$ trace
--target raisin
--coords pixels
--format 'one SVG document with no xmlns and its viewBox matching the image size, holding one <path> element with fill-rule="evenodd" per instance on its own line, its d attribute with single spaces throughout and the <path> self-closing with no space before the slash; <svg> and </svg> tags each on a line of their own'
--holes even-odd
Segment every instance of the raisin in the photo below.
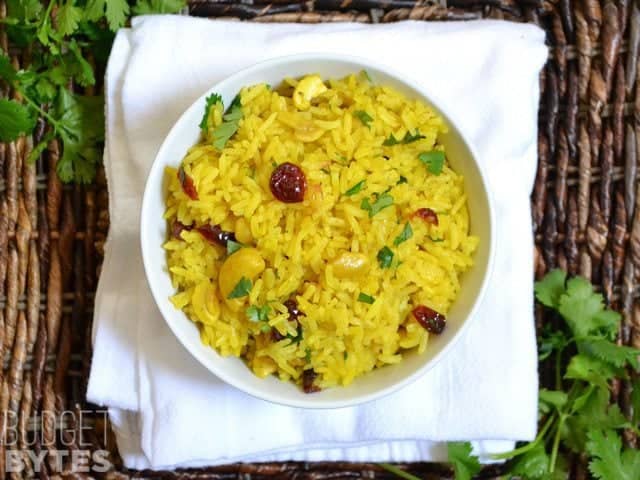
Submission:
<svg viewBox="0 0 640 480">
<path fill-rule="evenodd" d="M 431 333 L 438 334 L 442 333 L 446 325 L 446 317 L 432 309 L 423 305 L 420 305 L 413 309 L 412 314 L 421 326 Z"/>
<path fill-rule="evenodd" d="M 303 201 L 307 186 L 306 178 L 301 168 L 291 163 L 286 162 L 275 168 L 270 179 L 270 189 L 275 198 L 285 203 L 298 203 Z"/>
<path fill-rule="evenodd" d="M 178 239 L 182 239 L 181 236 L 182 231 L 188 231 L 192 229 L 194 227 L 191 225 L 186 225 L 177 220 L 174 220 L 171 227 L 171 233 L 172 237 Z"/>
<path fill-rule="evenodd" d="M 314 382 L 318 375 L 313 369 L 308 369 L 303 371 L 302 382 L 303 391 L 308 394 L 317 392 L 321 391 L 321 388 L 314 384 Z"/>
<path fill-rule="evenodd" d="M 287 337 L 283 335 L 275 328 L 271 328 L 270 332 L 271 338 L 271 339 L 273 342 L 277 342 Z"/>
<path fill-rule="evenodd" d="M 284 302 L 284 306 L 287 308 L 289 315 L 289 321 L 297 321 L 300 316 L 305 316 L 304 312 L 301 311 L 298 307 L 297 301 L 293 298 Z"/>
<path fill-rule="evenodd" d="M 184 193 L 192 200 L 198 200 L 198 194 L 195 187 L 193 180 L 184 170 L 184 169 L 181 165 L 177 172 L 177 175 Z"/>
<path fill-rule="evenodd" d="M 235 233 L 222 230 L 221 225 L 204 225 L 206 226 L 197 227 L 197 231 L 206 239 L 210 242 L 214 243 L 226 248 L 228 240 L 236 241 Z"/>
<path fill-rule="evenodd" d="M 437 214 L 432 209 L 428 208 L 420 208 L 412 215 L 420 218 L 428 223 L 438 226 L 439 222 Z"/>
<path fill-rule="evenodd" d="M 297 323 L 297 333 L 295 337 L 290 334 L 286 335 L 282 335 L 276 328 L 271 329 L 271 337 L 272 341 L 276 342 L 281 340 L 285 338 L 290 338 L 293 343 L 299 343 L 302 338 L 302 328 L 297 321 L 299 317 L 306 315 L 302 311 L 298 309 L 298 305 L 296 300 L 292 298 L 284 302 L 284 305 L 287 309 L 289 314 L 288 321 Z"/>
</svg>

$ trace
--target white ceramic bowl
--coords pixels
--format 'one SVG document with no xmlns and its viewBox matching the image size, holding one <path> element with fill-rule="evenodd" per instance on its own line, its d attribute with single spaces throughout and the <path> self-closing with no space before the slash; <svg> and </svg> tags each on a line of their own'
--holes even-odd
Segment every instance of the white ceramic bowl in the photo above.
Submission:
<svg viewBox="0 0 640 480">
<path fill-rule="evenodd" d="M 494 241 L 492 207 L 485 180 L 477 164 L 473 150 L 446 114 L 446 106 L 434 105 L 427 91 L 416 84 L 401 78 L 387 69 L 365 60 L 337 55 L 311 54 L 285 57 L 262 62 L 235 74 L 214 86 L 200 97 L 178 120 L 163 143 L 152 166 L 145 188 L 141 217 L 141 245 L 146 276 L 154 298 L 164 318 L 178 339 L 191 354 L 217 377 L 249 394 L 272 402 L 306 408 L 335 408 L 363 403 L 388 394 L 415 380 L 435 365 L 448 351 L 470 322 L 484 292 L 491 268 Z M 464 175 L 470 213 L 470 227 L 473 234 L 481 237 L 479 247 L 474 257 L 474 266 L 462 276 L 460 294 L 447 315 L 447 327 L 441 335 L 432 335 L 425 354 L 410 353 L 398 364 L 378 369 L 357 379 L 348 387 L 339 387 L 312 394 L 305 394 L 296 385 L 271 377 L 260 379 L 238 358 L 221 356 L 216 351 L 201 343 L 197 326 L 170 303 L 169 298 L 174 292 L 167 269 L 166 258 L 162 246 L 167 236 L 167 226 L 162 214 L 165 209 L 163 185 L 164 170 L 166 166 L 178 167 L 188 148 L 197 143 L 200 137 L 199 126 L 207 95 L 212 92 L 220 93 L 227 106 L 242 87 L 262 82 L 277 85 L 285 77 L 295 77 L 310 73 L 318 73 L 324 78 L 343 76 L 366 69 L 376 83 L 392 86 L 412 98 L 418 98 L 429 104 L 443 116 L 449 127 L 449 133 L 439 138 L 445 147 L 448 159 L 453 168 Z"/>
</svg>

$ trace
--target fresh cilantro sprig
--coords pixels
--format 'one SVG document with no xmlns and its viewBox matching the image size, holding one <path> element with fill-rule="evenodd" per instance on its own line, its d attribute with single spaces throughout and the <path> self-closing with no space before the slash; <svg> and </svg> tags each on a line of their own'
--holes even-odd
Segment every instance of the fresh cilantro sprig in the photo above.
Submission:
<svg viewBox="0 0 640 480">
<path fill-rule="evenodd" d="M 104 134 L 104 104 L 101 96 L 84 96 L 80 88 L 94 87 L 97 78 L 103 75 L 115 31 L 126 24 L 129 14 L 176 13 L 186 5 L 185 0 L 139 0 L 135 3 L 124 0 L 52 0 L 45 2 L 34 0 L 15 0 L 6 2 L 6 17 L 2 19 L 10 44 L 20 48 L 29 47 L 31 60 L 27 68 L 15 70 L 5 53 L 0 51 L 0 77 L 22 101 L 0 100 L 0 141 L 12 141 L 33 131 L 38 118 L 44 119 L 50 127 L 39 144 L 35 145 L 27 160 L 33 161 L 44 151 L 51 139 L 58 138 L 61 145 L 61 154 L 56 167 L 58 175 L 63 181 L 85 183 L 92 181 L 101 157 Z"/>
<path fill-rule="evenodd" d="M 531 442 L 519 445 L 515 450 L 494 456 L 494 458 L 509 460 L 505 474 L 529 480 L 567 478 L 568 454 L 587 454 L 591 474 L 598 480 L 629 480 L 637 478 L 640 471 L 640 451 L 622 447 L 620 430 L 628 429 L 638 434 L 638 422 L 640 413 L 640 384 L 635 376 L 631 398 L 635 418 L 626 419 L 618 406 L 610 404 L 610 384 L 614 378 L 628 378 L 628 370 L 638 371 L 639 349 L 618 345 L 615 341 L 620 324 L 620 314 L 605 307 L 603 298 L 586 279 L 580 277 L 568 278 L 565 272 L 555 269 L 535 285 L 536 298 L 542 304 L 558 313 L 564 324 L 561 328 L 543 330 L 539 343 L 539 361 L 553 360 L 556 366 L 555 390 L 541 389 L 539 393 L 539 409 L 540 427 L 537 437 Z M 458 475 L 461 457 L 450 452 L 450 460 L 456 469 L 456 479 L 467 479 L 466 474 Z M 471 451 L 468 447 L 462 461 L 462 466 L 472 458 Z"/>
<path fill-rule="evenodd" d="M 451 442 L 447 444 L 448 458 L 454 469 L 456 480 L 470 480 L 474 475 L 480 471 L 481 467 L 477 457 L 472 455 L 472 448 L 469 442 Z"/>
</svg>

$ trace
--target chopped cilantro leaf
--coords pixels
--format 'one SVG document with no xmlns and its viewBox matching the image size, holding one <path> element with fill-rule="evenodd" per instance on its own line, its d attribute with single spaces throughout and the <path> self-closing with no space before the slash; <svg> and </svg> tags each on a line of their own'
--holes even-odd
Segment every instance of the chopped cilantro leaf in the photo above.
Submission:
<svg viewBox="0 0 640 480">
<path fill-rule="evenodd" d="M 377 258 L 378 262 L 381 268 L 385 269 L 391 267 L 393 261 L 394 255 L 393 251 L 389 247 L 385 246 L 378 251 Z"/>
<path fill-rule="evenodd" d="M 241 107 L 235 104 L 231 106 L 230 111 L 223 116 L 223 122 L 214 129 L 213 134 L 213 141 L 212 143 L 215 148 L 220 151 L 224 148 L 227 142 L 236 132 L 238 130 L 239 122 L 242 118 L 243 115 Z"/>
<path fill-rule="evenodd" d="M 392 196 L 387 193 L 383 193 L 382 195 L 378 195 L 375 201 L 371 204 L 368 198 L 363 199 L 361 203 L 361 209 L 368 211 L 370 217 L 372 217 L 378 213 L 382 210 L 392 205 L 394 200 Z M 376 196 L 376 194 L 373 195 Z"/>
<path fill-rule="evenodd" d="M 234 253 L 240 249 L 243 248 L 243 244 L 236 242 L 232 240 L 227 240 L 227 255 L 230 255 Z"/>
<path fill-rule="evenodd" d="M 394 246 L 397 246 L 409 239 L 413 236 L 413 231 L 411 226 L 409 222 L 406 222 L 403 230 L 394 240 Z"/>
<path fill-rule="evenodd" d="M 311 361 L 311 350 L 308 346 L 305 350 L 305 362 L 308 363 Z"/>
<path fill-rule="evenodd" d="M 371 296 L 361 292 L 360 293 L 357 300 L 360 302 L 369 304 L 373 304 L 375 300 L 375 298 Z"/>
<path fill-rule="evenodd" d="M 372 77 L 370 75 L 367 70 L 364 69 L 359 72 L 365 77 L 365 78 L 369 83 L 373 83 Z"/>
<path fill-rule="evenodd" d="M 255 322 L 261 322 L 259 321 L 268 322 L 268 315 L 270 314 L 271 308 L 267 305 L 260 307 L 253 305 L 246 309 L 246 314 L 250 321 Z"/>
<path fill-rule="evenodd" d="M 250 293 L 252 286 L 252 281 L 243 276 L 235 286 L 229 295 L 228 295 L 227 299 L 231 299 L 240 298 L 246 296 Z"/>
<path fill-rule="evenodd" d="M 407 178 L 401 175 L 399 179 L 396 184 L 399 185 L 404 183 L 408 183 L 408 182 Z"/>
<path fill-rule="evenodd" d="M 433 151 L 421 153 L 418 158 L 426 166 L 428 171 L 434 175 L 438 175 L 442 172 L 445 159 L 444 152 L 436 150 Z"/>
<path fill-rule="evenodd" d="M 298 344 L 303 338 L 303 330 L 301 325 L 298 325 L 297 331 L 295 336 L 291 334 L 287 334 L 286 338 L 290 339 L 293 343 Z"/>
<path fill-rule="evenodd" d="M 383 142 L 383 146 L 392 146 L 400 144 L 408 144 L 416 141 L 422 139 L 427 138 L 420 134 L 419 130 L 416 130 L 414 134 L 412 134 L 408 131 L 406 132 L 404 137 L 400 140 L 396 139 L 394 135 L 392 134 Z"/>
<path fill-rule="evenodd" d="M 365 185 L 366 181 L 365 180 L 361 180 L 361 181 L 357 183 L 348 189 L 344 194 L 344 195 L 349 196 L 355 195 L 356 193 L 360 192 Z"/>
<path fill-rule="evenodd" d="M 397 140 L 393 134 L 389 134 L 391 135 L 383 142 L 383 146 L 393 146 L 398 144 L 401 143 L 401 142 Z"/>
<path fill-rule="evenodd" d="M 200 129 L 206 131 L 208 123 L 208 120 L 211 108 L 218 103 L 222 103 L 222 99 L 220 95 L 216 93 L 212 93 L 212 94 L 205 98 L 205 105 L 203 117 L 199 125 Z"/>
<path fill-rule="evenodd" d="M 374 120 L 366 111 L 360 110 L 358 110 L 354 112 L 354 114 L 362 123 L 370 129 L 371 127 L 370 123 Z"/>
</svg>

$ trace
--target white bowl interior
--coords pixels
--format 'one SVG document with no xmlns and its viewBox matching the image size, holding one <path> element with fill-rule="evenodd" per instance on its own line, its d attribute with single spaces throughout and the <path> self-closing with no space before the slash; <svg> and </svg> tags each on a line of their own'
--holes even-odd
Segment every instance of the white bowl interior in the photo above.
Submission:
<svg viewBox="0 0 640 480">
<path fill-rule="evenodd" d="M 215 375 L 249 394 L 278 403 L 309 408 L 330 408 L 362 403 L 387 394 L 413 380 L 433 366 L 453 343 L 470 319 L 484 290 L 485 280 L 489 273 L 492 254 L 492 211 L 485 183 L 470 147 L 442 109 L 432 103 L 424 90 L 367 61 L 346 57 L 315 54 L 289 57 L 267 61 L 233 75 L 215 86 L 195 102 L 179 119 L 165 140 L 154 162 L 146 184 L 141 219 L 141 237 L 144 265 L 149 285 L 161 312 L 171 329 L 187 350 Z M 432 335 L 425 354 L 410 353 L 398 364 L 378 369 L 357 379 L 347 387 L 334 388 L 310 395 L 304 393 L 296 386 L 273 377 L 263 379 L 257 378 L 239 358 L 225 357 L 201 343 L 197 326 L 180 311 L 174 308 L 168 299 L 174 292 L 167 270 L 165 253 L 162 247 L 167 235 L 167 227 L 163 215 L 165 209 L 163 185 L 164 167 L 170 166 L 178 167 L 188 148 L 199 142 L 200 134 L 199 123 L 204 110 L 205 98 L 210 92 L 217 92 L 222 96 L 225 105 L 229 105 L 241 87 L 262 82 L 277 85 L 286 76 L 295 77 L 310 73 L 319 73 L 323 78 L 339 77 L 365 69 L 376 83 L 392 86 L 411 98 L 420 98 L 444 116 L 450 132 L 440 138 L 447 152 L 447 158 L 454 169 L 464 175 L 470 213 L 470 228 L 481 240 L 474 258 L 474 266 L 462 277 L 460 294 L 447 316 L 447 327 L 441 335 Z"/>
</svg>

